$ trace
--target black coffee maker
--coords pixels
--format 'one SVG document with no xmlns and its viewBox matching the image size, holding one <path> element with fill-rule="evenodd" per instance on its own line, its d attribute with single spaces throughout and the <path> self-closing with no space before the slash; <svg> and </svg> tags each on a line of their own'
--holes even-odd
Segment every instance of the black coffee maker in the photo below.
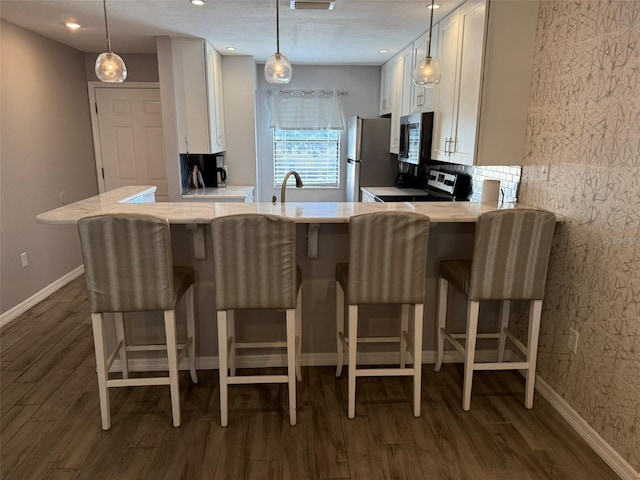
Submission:
<svg viewBox="0 0 640 480">
<path fill-rule="evenodd" d="M 226 187 L 227 173 L 223 155 L 216 155 L 216 159 L 215 162 L 216 166 L 215 171 L 215 187 L 221 188 Z"/>
<path fill-rule="evenodd" d="M 396 180 L 396 187 L 401 188 L 409 188 L 414 187 L 415 181 L 415 176 L 413 173 L 413 166 L 405 162 L 398 161 L 398 174 Z"/>
</svg>

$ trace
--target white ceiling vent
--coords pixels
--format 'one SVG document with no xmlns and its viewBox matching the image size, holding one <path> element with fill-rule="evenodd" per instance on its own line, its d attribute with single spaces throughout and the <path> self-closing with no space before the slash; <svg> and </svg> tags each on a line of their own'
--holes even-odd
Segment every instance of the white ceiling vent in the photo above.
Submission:
<svg viewBox="0 0 640 480">
<path fill-rule="evenodd" d="M 290 0 L 290 9 L 295 10 L 333 10 L 335 5 L 335 1 L 323 0 Z"/>
</svg>

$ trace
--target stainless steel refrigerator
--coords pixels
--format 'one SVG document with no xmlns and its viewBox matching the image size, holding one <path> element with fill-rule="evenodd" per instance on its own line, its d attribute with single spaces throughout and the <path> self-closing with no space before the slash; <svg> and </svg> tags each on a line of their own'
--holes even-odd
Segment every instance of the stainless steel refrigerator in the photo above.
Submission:
<svg viewBox="0 0 640 480">
<path fill-rule="evenodd" d="M 361 200 L 360 187 L 372 187 L 395 186 L 398 170 L 397 155 L 389 154 L 389 142 L 391 121 L 387 118 L 374 118 L 366 119 L 355 116 L 348 119 L 347 165 L 346 174 L 346 202 L 356 202 Z"/>
</svg>

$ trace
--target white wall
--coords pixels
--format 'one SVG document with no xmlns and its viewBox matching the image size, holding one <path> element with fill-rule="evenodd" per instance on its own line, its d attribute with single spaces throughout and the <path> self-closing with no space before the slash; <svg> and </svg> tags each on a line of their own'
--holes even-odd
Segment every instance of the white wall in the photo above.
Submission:
<svg viewBox="0 0 640 480">
<path fill-rule="evenodd" d="M 0 103 L 1 128 L 0 153 L 0 241 L 1 245 L 0 288 L 0 312 L 5 312 L 35 294 L 82 264 L 76 226 L 41 225 L 35 222 L 35 215 L 97 194 L 97 186 L 84 58 L 81 52 L 6 22 L 2 20 L 0 31 L 0 80 L 2 87 Z M 27 252 L 29 261 L 28 268 L 21 268 L 20 252 Z"/>
<path fill-rule="evenodd" d="M 269 111 L 267 105 L 267 91 L 281 89 L 313 89 L 336 90 L 348 92 L 343 98 L 343 107 L 345 118 L 355 115 L 367 118 L 378 117 L 380 86 L 380 66 L 325 66 L 293 65 L 293 77 L 291 82 L 284 86 L 274 86 L 267 83 L 263 74 L 264 65 L 257 65 L 258 93 L 257 102 L 258 160 L 258 176 L 259 186 L 258 201 L 270 202 L 273 194 L 280 198 L 280 188 L 273 188 L 273 161 L 272 132 L 268 127 Z M 292 201 L 345 201 L 346 197 L 344 178 L 346 159 L 346 133 L 341 134 L 341 186 L 337 189 L 304 188 L 287 190 L 287 200 Z"/>
<path fill-rule="evenodd" d="M 224 106 L 225 138 L 226 147 L 225 156 L 228 176 L 227 185 L 256 185 L 257 180 L 256 167 L 256 72 L 255 59 L 251 56 L 229 55 L 222 57 L 223 100 Z"/>
</svg>

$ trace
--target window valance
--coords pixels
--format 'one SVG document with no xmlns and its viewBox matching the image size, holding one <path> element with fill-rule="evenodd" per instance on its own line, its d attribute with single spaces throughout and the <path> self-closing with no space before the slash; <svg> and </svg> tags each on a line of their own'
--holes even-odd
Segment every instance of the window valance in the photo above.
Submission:
<svg viewBox="0 0 640 480">
<path fill-rule="evenodd" d="M 277 90 L 268 92 L 268 106 L 270 111 L 269 128 L 276 128 L 284 130 L 344 130 L 344 124 L 341 98 L 346 92 L 318 90 Z"/>
</svg>

